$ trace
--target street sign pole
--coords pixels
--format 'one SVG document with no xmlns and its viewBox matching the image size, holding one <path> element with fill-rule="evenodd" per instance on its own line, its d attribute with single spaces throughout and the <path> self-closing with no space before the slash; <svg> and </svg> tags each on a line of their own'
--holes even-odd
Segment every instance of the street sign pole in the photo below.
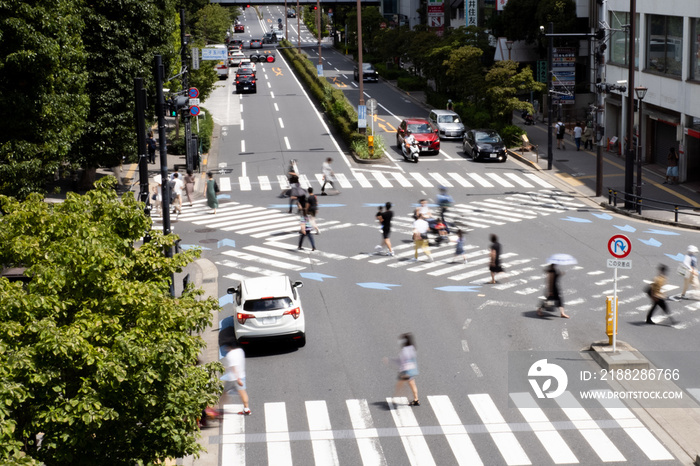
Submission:
<svg viewBox="0 0 700 466">
<path fill-rule="evenodd" d="M 617 308 L 618 299 L 617 294 L 617 279 L 618 281 L 617 273 L 618 269 L 616 266 L 614 269 L 614 278 L 613 311 L 613 335 L 612 340 L 613 352 L 617 351 L 616 350 L 616 346 L 617 326 L 618 323 Z"/>
<path fill-rule="evenodd" d="M 631 261 L 627 260 L 622 260 L 630 254 L 632 247 L 631 242 L 628 237 L 621 235 L 613 235 L 608 242 L 608 250 L 610 253 L 616 260 L 608 259 L 608 267 L 614 267 L 614 290 L 612 307 L 613 305 L 613 333 L 612 340 L 613 352 L 617 351 L 616 350 L 617 318 L 617 303 L 618 299 L 617 294 L 617 284 L 618 276 L 617 272 L 618 268 L 631 268 Z"/>
</svg>

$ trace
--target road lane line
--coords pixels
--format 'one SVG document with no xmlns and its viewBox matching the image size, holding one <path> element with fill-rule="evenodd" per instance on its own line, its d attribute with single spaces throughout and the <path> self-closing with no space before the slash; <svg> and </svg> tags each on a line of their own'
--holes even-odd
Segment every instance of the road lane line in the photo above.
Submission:
<svg viewBox="0 0 700 466">
<path fill-rule="evenodd" d="M 336 178 L 342 188 L 346 189 L 351 188 L 353 187 L 351 183 L 350 183 L 345 175 L 341 173 L 336 173 Z"/>
<path fill-rule="evenodd" d="M 413 466 L 427 466 L 436 465 L 426 441 L 411 408 L 408 404 L 408 400 L 404 397 L 396 397 L 394 398 L 387 398 L 387 402 L 390 408 L 391 414 L 402 442 L 410 464 Z"/>
<path fill-rule="evenodd" d="M 440 395 L 442 396 L 428 396 L 428 399 L 455 457 L 459 465 L 468 466 L 481 466 L 483 464 L 465 428 L 448 396 Z"/>
<path fill-rule="evenodd" d="M 378 432 L 374 427 L 368 405 L 367 400 L 363 399 L 351 399 L 346 401 L 347 406 L 355 436 L 362 460 L 364 466 L 386 466 L 386 462 L 381 445 L 378 438 Z"/>
<path fill-rule="evenodd" d="M 531 463 L 528 457 L 488 394 L 470 394 L 468 397 L 507 464 L 512 466 L 515 465 L 530 465 Z"/>
<path fill-rule="evenodd" d="M 268 463 L 278 466 L 293 466 L 289 436 L 285 402 L 275 402 L 273 403 L 265 403 L 264 407 L 265 413 L 265 422 L 267 437 L 267 443 Z"/>
<path fill-rule="evenodd" d="M 331 466 L 339 464 L 338 456 L 334 441 L 330 420 L 327 408 L 326 401 L 320 400 L 305 401 L 308 423 L 314 458 L 317 465 L 327 465 Z"/>
<path fill-rule="evenodd" d="M 398 173 L 393 173 L 393 176 L 399 183 L 402 187 L 411 187 L 413 186 L 407 178 L 401 173 L 396 172 Z"/>
<path fill-rule="evenodd" d="M 477 182 L 477 183 L 483 187 L 493 187 L 495 186 L 479 175 L 475 173 L 467 173 L 467 175 Z"/>
<path fill-rule="evenodd" d="M 266 191 L 271 190 L 272 188 L 271 184 L 268 177 L 263 175 L 258 175 L 258 180 L 260 187 L 261 190 Z"/>
<path fill-rule="evenodd" d="M 521 393 L 510 393 L 511 398 L 523 417 L 528 423 L 539 440 L 555 464 L 566 464 L 579 463 L 579 461 L 549 420 L 543 410 L 539 408 L 535 401 L 529 393 L 523 392 Z"/>
<path fill-rule="evenodd" d="M 273 105 L 273 106 L 275 110 L 275 111 L 279 111 L 279 109 L 277 104 L 276 101 Z"/>
<path fill-rule="evenodd" d="M 282 128 L 283 130 L 284 126 L 283 121 L 281 117 L 277 119 L 279 120 L 278 121 L 280 128 Z"/>
<path fill-rule="evenodd" d="M 378 181 L 381 186 L 385 188 L 392 188 L 393 186 L 391 183 L 382 172 L 373 172 L 373 174 L 374 178 Z"/>
<path fill-rule="evenodd" d="M 364 174 L 359 172 L 355 172 L 355 178 L 363 188 L 372 188 L 372 184 L 368 181 Z"/>
<path fill-rule="evenodd" d="M 243 131 L 244 131 L 244 121 L 245 120 L 241 119 L 240 124 L 240 130 Z"/>
<path fill-rule="evenodd" d="M 241 139 L 241 151 L 242 153 L 246 151 L 245 146 L 245 140 Z"/>
<path fill-rule="evenodd" d="M 504 175 L 514 181 L 518 184 L 523 187 L 530 188 L 534 188 L 534 186 L 513 173 L 505 173 Z"/>
<path fill-rule="evenodd" d="M 409 173 L 413 178 L 416 181 L 422 186 L 425 187 L 433 187 L 433 184 L 425 178 L 422 174 L 414 172 L 410 173 Z"/>
<path fill-rule="evenodd" d="M 448 173 L 448 177 L 449 176 L 463 187 L 473 187 L 473 184 L 472 184 L 460 175 L 456 173 Z"/>
<path fill-rule="evenodd" d="M 243 191 L 251 191 L 252 187 L 250 182 L 250 178 L 246 176 L 243 176 L 239 177 L 239 182 L 240 190 Z"/>
<path fill-rule="evenodd" d="M 222 432 L 222 458 L 223 464 L 229 464 L 233 466 L 245 466 L 245 433 L 244 424 L 245 416 L 236 414 L 244 409 L 242 404 L 226 404 L 223 408 L 224 410 Z"/>
<path fill-rule="evenodd" d="M 284 140 L 287 150 L 291 150 L 291 148 L 287 135 L 286 137 L 285 135 Z"/>
<path fill-rule="evenodd" d="M 511 188 L 515 186 L 514 185 L 501 177 L 498 174 L 494 173 L 487 173 L 486 176 L 487 176 L 495 181 L 503 187 Z"/>
<path fill-rule="evenodd" d="M 449 188 L 453 187 L 453 186 L 450 181 L 449 181 L 444 177 L 441 175 L 437 173 L 431 172 L 431 177 L 437 181 L 439 185 Z"/>
<path fill-rule="evenodd" d="M 537 176 L 533 174 L 528 173 L 524 173 L 523 175 L 537 184 L 545 188 L 551 189 L 555 187 L 554 186 L 547 182 L 541 179 Z"/>
<path fill-rule="evenodd" d="M 220 191 L 223 192 L 230 192 L 231 190 L 230 178 L 228 177 L 222 177 L 219 179 Z"/>
</svg>

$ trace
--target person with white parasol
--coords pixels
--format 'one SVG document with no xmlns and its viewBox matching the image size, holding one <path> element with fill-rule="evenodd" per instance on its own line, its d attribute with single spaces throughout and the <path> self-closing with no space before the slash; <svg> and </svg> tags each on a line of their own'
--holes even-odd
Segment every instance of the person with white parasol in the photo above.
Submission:
<svg viewBox="0 0 700 466">
<path fill-rule="evenodd" d="M 548 259 L 549 266 L 545 269 L 546 275 L 547 296 L 538 309 L 536 313 L 540 316 L 544 315 L 542 311 L 547 303 L 551 303 L 559 309 L 561 318 L 567 318 L 571 317 L 564 312 L 564 304 L 559 287 L 559 280 L 563 273 L 558 269 L 557 265 L 573 265 L 577 263 L 575 258 L 567 254 L 555 254 Z"/>
<path fill-rule="evenodd" d="M 156 208 L 162 217 L 162 179 L 161 175 L 156 175 L 152 178 L 156 185 L 153 189 L 152 201 L 153 200 Z"/>
</svg>

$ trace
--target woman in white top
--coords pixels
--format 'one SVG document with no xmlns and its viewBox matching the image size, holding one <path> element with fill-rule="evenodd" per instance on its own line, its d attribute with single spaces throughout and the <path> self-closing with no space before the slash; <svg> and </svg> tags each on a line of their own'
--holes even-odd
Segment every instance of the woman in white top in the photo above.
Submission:
<svg viewBox="0 0 700 466">
<path fill-rule="evenodd" d="M 686 269 L 684 277 L 684 284 L 681 299 L 685 299 L 688 288 L 691 283 L 695 291 L 700 290 L 700 284 L 698 281 L 697 256 L 698 249 L 696 246 L 690 245 L 684 258 L 683 263 Z"/>
<path fill-rule="evenodd" d="M 418 374 L 416 351 L 412 334 L 407 332 L 406 334 L 401 335 L 401 341 L 402 347 L 400 351 L 398 361 L 400 368 L 394 396 L 398 396 L 402 387 L 407 383 L 411 389 L 413 396 L 413 401 L 409 402 L 409 406 L 420 406 L 415 378 Z"/>
</svg>

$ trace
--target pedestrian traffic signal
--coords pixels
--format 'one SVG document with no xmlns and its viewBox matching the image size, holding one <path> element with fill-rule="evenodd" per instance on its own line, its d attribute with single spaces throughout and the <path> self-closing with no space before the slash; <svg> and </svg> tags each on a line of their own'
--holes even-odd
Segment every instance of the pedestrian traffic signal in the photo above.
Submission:
<svg viewBox="0 0 700 466">
<path fill-rule="evenodd" d="M 187 96 L 184 96 L 174 96 L 170 97 L 167 103 L 167 112 L 168 116 L 173 117 L 177 117 L 179 111 L 183 109 L 187 110 L 189 99 Z"/>
</svg>

